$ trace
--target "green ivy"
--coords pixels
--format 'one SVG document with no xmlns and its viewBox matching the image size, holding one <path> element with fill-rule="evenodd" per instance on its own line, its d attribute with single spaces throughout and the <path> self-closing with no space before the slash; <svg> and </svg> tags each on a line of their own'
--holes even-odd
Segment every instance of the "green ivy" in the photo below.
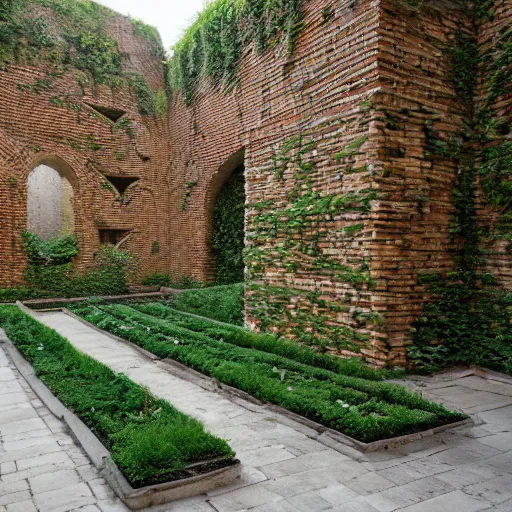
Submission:
<svg viewBox="0 0 512 512">
<path fill-rule="evenodd" d="M 169 64 L 169 83 L 172 90 L 183 91 L 185 101 L 189 106 L 192 102 L 195 88 L 201 78 L 210 78 L 217 82 L 222 82 L 229 87 L 235 83 L 238 69 L 244 47 L 253 45 L 257 51 L 263 51 L 282 42 L 286 43 L 289 53 L 293 52 L 295 40 L 302 27 L 302 14 L 301 10 L 304 0 L 216 0 L 207 4 L 194 23 L 189 27 L 173 49 L 173 55 Z"/>
<path fill-rule="evenodd" d="M 216 200 L 213 213 L 212 242 L 212 248 L 216 263 L 217 276 L 215 281 L 219 284 L 229 284 L 242 282 L 244 278 L 244 260 L 243 256 L 244 246 L 245 191 L 244 165 L 241 165 L 235 169 L 219 194 Z"/>
</svg>

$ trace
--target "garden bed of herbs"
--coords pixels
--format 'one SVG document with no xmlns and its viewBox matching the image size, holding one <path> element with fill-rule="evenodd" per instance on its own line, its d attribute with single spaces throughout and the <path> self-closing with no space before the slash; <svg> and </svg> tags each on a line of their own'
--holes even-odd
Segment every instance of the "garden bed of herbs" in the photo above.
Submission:
<svg viewBox="0 0 512 512">
<path fill-rule="evenodd" d="M 383 382 L 386 372 L 369 369 L 362 364 L 337 358 L 271 335 L 257 334 L 235 326 L 228 326 L 182 313 L 161 302 L 125 305 L 94 303 L 72 306 L 72 311 L 98 327 L 123 338 L 163 358 L 174 360 L 222 383 L 245 392 L 262 401 L 276 405 L 365 443 L 411 434 L 461 421 L 467 417 L 463 413 L 450 411 L 441 405 L 423 399 L 420 395 L 400 385 Z"/>
<path fill-rule="evenodd" d="M 38 377 L 64 405 L 74 412 L 91 430 L 111 453 L 112 459 L 134 488 L 174 481 L 193 476 L 188 467 L 197 463 L 205 463 L 203 471 L 212 471 L 211 463 L 215 464 L 215 470 L 234 464 L 234 453 L 227 442 L 205 431 L 201 423 L 177 410 L 167 401 L 155 398 L 147 390 L 131 381 L 124 374 L 116 374 L 106 366 L 76 350 L 66 339 L 13 306 L 0 306 L 0 325 L 17 348 L 32 365 Z"/>
</svg>

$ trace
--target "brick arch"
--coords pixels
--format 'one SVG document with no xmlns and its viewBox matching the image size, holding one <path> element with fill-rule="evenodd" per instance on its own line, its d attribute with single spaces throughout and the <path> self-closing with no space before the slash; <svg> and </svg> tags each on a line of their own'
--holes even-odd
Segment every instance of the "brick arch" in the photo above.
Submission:
<svg viewBox="0 0 512 512">
<path fill-rule="evenodd" d="M 230 155 L 219 167 L 212 177 L 206 192 L 204 211 L 206 218 L 206 227 L 207 245 L 209 257 L 209 264 L 207 270 L 208 279 L 214 279 L 216 270 L 211 245 L 213 217 L 213 211 L 217 197 L 222 188 L 237 167 L 245 164 L 245 147 L 242 147 Z"/>
<path fill-rule="evenodd" d="M 72 167 L 63 159 L 54 155 L 39 155 L 32 163 L 26 175 L 26 210 L 27 214 L 26 229 L 42 236 L 47 237 L 64 234 L 70 234 L 76 232 L 76 207 L 75 198 L 79 194 L 77 177 Z"/>
</svg>

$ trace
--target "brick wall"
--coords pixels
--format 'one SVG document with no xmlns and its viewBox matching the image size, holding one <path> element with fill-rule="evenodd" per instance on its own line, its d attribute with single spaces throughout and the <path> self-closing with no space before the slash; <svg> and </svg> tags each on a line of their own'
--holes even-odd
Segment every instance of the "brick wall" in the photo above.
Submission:
<svg viewBox="0 0 512 512">
<path fill-rule="evenodd" d="M 53 69 L 41 65 L 11 65 L 0 71 L 0 196 L 1 200 L 0 287 L 22 283 L 22 273 L 26 263 L 21 238 L 27 224 L 27 178 L 30 171 L 40 163 L 50 165 L 58 171 L 68 173 L 74 185 L 74 213 L 75 229 L 79 238 L 80 252 L 76 262 L 77 269 L 88 268 L 100 244 L 99 229 L 127 229 L 133 233 L 123 246 L 139 257 L 142 275 L 167 270 L 170 257 L 167 227 L 169 172 L 168 120 L 164 117 L 159 119 L 139 114 L 134 92 L 126 87 L 112 91 L 109 87 L 88 82 L 81 86 L 77 78 L 83 74 L 71 68 L 61 76 L 52 76 Z M 146 39 L 133 33 L 132 24 L 127 18 L 118 16 L 108 29 L 119 41 L 125 71 L 136 71 L 144 75 L 153 90 L 163 87 L 164 73 L 159 57 L 151 55 Z M 141 178 L 128 189 L 122 198 L 107 183 L 103 175 Z M 126 111 L 125 122 L 114 126 L 92 108 L 89 104 Z M 154 242 L 159 242 L 159 253 L 152 251 Z M 49 87 L 37 87 L 42 83 L 50 83 Z"/>
<path fill-rule="evenodd" d="M 478 193 L 479 214 L 482 227 L 484 227 L 483 244 L 487 269 L 495 275 L 500 283 L 508 287 L 512 287 L 512 243 L 509 236 L 512 231 L 512 221 L 510 217 L 510 204 L 493 205 L 480 187 Z M 479 26 L 478 42 L 481 53 L 485 56 L 485 61 L 480 70 L 478 84 L 478 95 L 476 103 L 477 113 L 486 108 L 489 95 L 489 81 L 493 79 L 494 71 L 486 67 L 501 58 L 503 63 L 503 70 L 506 66 L 510 75 L 510 69 L 512 60 L 511 49 L 512 0 L 503 0 L 494 4 L 493 14 L 490 19 L 486 17 L 483 23 Z M 504 165 L 508 170 L 508 178 L 503 177 L 503 181 L 510 180 L 512 149 L 512 82 L 501 84 L 501 92 L 490 105 L 493 112 L 492 117 L 499 123 L 491 134 L 487 134 L 487 141 L 483 149 L 482 157 L 493 162 L 496 166 L 500 166 L 496 153 L 486 153 L 485 149 L 492 150 L 509 146 L 507 158 L 505 149 L 502 154 Z M 502 58 L 508 50 L 508 61 Z M 486 238 L 486 232 L 491 236 Z"/>
</svg>

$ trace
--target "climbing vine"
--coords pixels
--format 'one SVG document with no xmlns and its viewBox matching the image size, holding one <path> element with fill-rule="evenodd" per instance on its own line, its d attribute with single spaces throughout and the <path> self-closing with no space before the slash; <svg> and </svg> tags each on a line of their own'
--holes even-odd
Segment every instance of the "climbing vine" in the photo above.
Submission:
<svg viewBox="0 0 512 512">
<path fill-rule="evenodd" d="M 244 165 L 235 169 L 220 192 L 216 200 L 213 212 L 212 237 L 212 250 L 215 258 L 217 271 L 216 280 L 218 284 L 228 284 L 244 282 L 244 260 L 243 256 L 244 246 L 245 193 Z"/>
<path fill-rule="evenodd" d="M 497 236 L 489 228 L 485 229 L 477 219 L 476 196 L 478 175 L 488 204 L 501 208 L 499 225 L 506 226 L 507 215 L 512 204 L 510 181 L 512 154 L 509 142 L 500 137 L 497 129 L 503 122 L 496 117 L 492 107 L 496 99 L 505 93 L 512 80 L 511 63 L 510 29 L 494 49 L 479 55 L 476 39 L 465 35 L 462 29 L 446 52 L 450 65 L 454 87 L 461 102 L 466 108 L 468 122 L 458 137 L 445 142 L 431 139 L 427 146 L 429 157 L 435 159 L 452 159 L 457 163 L 458 173 L 454 190 L 455 214 L 451 231 L 455 245 L 454 272 L 421 276 L 421 282 L 427 285 L 433 299 L 424 309 L 423 313 L 414 324 L 409 356 L 419 369 L 430 370 L 449 365 L 471 363 L 512 373 L 512 337 L 510 327 L 512 320 L 512 294 L 498 287 L 495 278 L 483 270 L 485 263 L 481 247 L 484 236 Z M 480 67 L 486 80 L 487 101 L 479 111 L 474 110 L 477 82 L 477 71 Z M 492 15 L 489 1 L 476 5 L 475 18 Z M 482 149 L 479 153 L 475 151 L 474 140 L 480 140 Z"/>
<path fill-rule="evenodd" d="M 180 90 L 184 95 L 185 101 L 189 106 L 192 102 L 195 88 L 201 78 L 210 78 L 217 82 L 222 82 L 229 87 L 235 83 L 243 48 L 252 44 L 256 50 L 260 52 L 284 42 L 289 53 L 293 52 L 295 41 L 303 25 L 301 8 L 305 0 L 216 0 L 209 3 L 193 24 L 184 34 L 173 50 L 173 55 L 169 64 L 169 83 L 172 90 Z"/>
<path fill-rule="evenodd" d="M 317 142 L 300 133 L 285 140 L 274 152 L 269 170 L 273 175 L 275 187 L 283 187 L 286 202 L 266 200 L 250 205 L 254 212 L 248 221 L 246 260 L 248 272 L 248 301 L 250 314 L 263 329 L 285 332 L 294 336 L 300 342 L 327 350 L 358 352 L 369 342 L 369 335 L 363 332 L 367 326 L 379 324 L 380 319 L 363 308 L 353 307 L 353 299 L 362 289 L 374 286 L 369 271 L 369 262 L 362 258 L 343 261 L 339 250 L 331 254 L 332 245 L 326 243 L 326 235 L 331 232 L 325 225 L 335 226 L 347 212 L 357 221 L 344 223 L 343 227 L 335 228 L 337 240 L 346 240 L 345 248 L 364 228 L 363 220 L 370 210 L 377 195 L 370 185 L 357 191 L 342 193 L 340 189 L 327 193 L 318 190 L 314 183 L 317 178 Z M 312 273 L 332 283 L 343 283 L 347 294 L 328 299 L 321 289 L 306 290 L 299 285 L 277 286 L 267 279 L 268 275 L 294 275 L 293 281 L 307 280 Z M 348 143 L 342 151 L 332 157 L 346 173 L 366 171 L 353 166 L 357 155 L 365 153 L 362 148 L 367 138 L 361 135 Z M 348 319 L 342 323 L 333 319 L 342 314 Z"/>
</svg>

